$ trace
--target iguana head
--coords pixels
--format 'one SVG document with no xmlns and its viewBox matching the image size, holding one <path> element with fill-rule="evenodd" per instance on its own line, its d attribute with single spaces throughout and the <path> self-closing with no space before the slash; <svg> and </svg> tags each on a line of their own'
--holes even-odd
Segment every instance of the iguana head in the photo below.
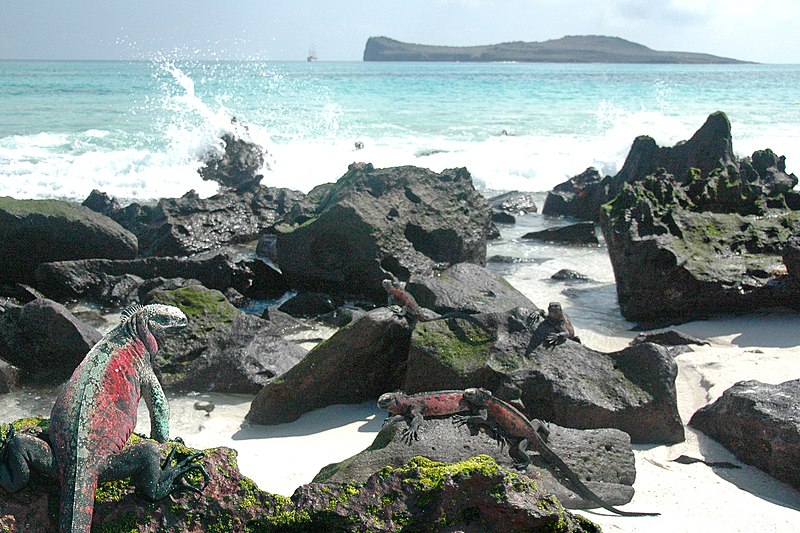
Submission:
<svg viewBox="0 0 800 533">
<path fill-rule="evenodd" d="M 563 314 L 562 308 L 560 302 L 550 302 L 548 308 L 548 315 L 552 318 L 560 318 Z"/>
<path fill-rule="evenodd" d="M 382 286 L 387 292 L 391 291 L 394 287 L 394 282 L 390 279 L 386 279 L 382 280 Z"/>
<path fill-rule="evenodd" d="M 391 411 L 393 407 L 398 407 L 399 393 L 392 392 L 388 393 L 382 394 L 379 398 L 377 402 L 378 407 L 382 409 Z"/>
<path fill-rule="evenodd" d="M 464 399 L 473 404 L 478 405 L 485 405 L 488 400 L 493 396 L 491 392 L 485 389 L 479 388 L 469 388 L 464 390 L 463 395 Z"/>
<path fill-rule="evenodd" d="M 122 324 L 128 325 L 128 331 L 140 338 L 152 355 L 158 351 L 158 344 L 163 342 L 164 334 L 168 331 L 187 326 L 188 322 L 186 315 L 178 307 L 162 304 L 151 304 L 144 306 L 136 304 L 129 307 L 122 312 Z"/>
</svg>

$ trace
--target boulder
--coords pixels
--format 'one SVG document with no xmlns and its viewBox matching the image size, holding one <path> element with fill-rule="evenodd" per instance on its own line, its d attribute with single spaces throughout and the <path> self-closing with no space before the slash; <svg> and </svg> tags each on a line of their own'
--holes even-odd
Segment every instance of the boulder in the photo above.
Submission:
<svg viewBox="0 0 800 533">
<path fill-rule="evenodd" d="M 557 281 L 574 282 L 587 282 L 592 280 L 586 275 L 570 269 L 561 269 L 552 275 L 550 279 Z"/>
<path fill-rule="evenodd" d="M 689 425 L 701 431 L 727 448 L 739 459 L 800 490 L 800 409 L 800 380 L 792 380 L 777 385 L 767 384 L 756 381 L 742 381 L 735 384 L 713 403 L 698 410 L 690 420 Z"/>
<path fill-rule="evenodd" d="M 269 382 L 254 399 L 246 417 L 250 422 L 271 425 L 294 421 L 306 412 L 329 405 L 359 403 L 375 399 L 385 391 L 398 389 L 402 383 L 402 378 L 408 351 L 410 332 L 408 321 L 386 308 L 377 308 L 351 323 L 314 348 L 296 365 L 281 376 Z"/>
<path fill-rule="evenodd" d="M 471 313 L 502 312 L 518 307 L 524 307 L 532 309 L 537 308 L 529 299 L 510 285 L 505 279 L 481 266 L 470 263 L 459 263 L 443 271 L 437 277 L 413 276 L 404 289 L 413 296 L 420 306 L 433 310 L 441 314 L 456 311 Z"/>
<path fill-rule="evenodd" d="M 492 208 L 501 212 L 507 213 L 511 215 L 519 215 L 538 212 L 535 204 L 533 194 L 524 192 L 515 191 L 511 191 L 493 197 L 489 199 L 489 203 Z"/>
<path fill-rule="evenodd" d="M 522 239 L 531 239 L 552 242 L 570 244 L 599 244 L 595 232 L 594 222 L 582 222 L 564 226 L 549 228 L 543 230 L 527 233 L 522 236 Z"/>
<path fill-rule="evenodd" d="M 678 413 L 675 384 L 677 364 L 664 348 L 654 344 L 643 344 L 612 353 L 602 353 L 570 340 L 551 348 L 544 346 L 544 340 L 555 330 L 545 321 L 534 322 L 539 312 L 518 308 L 504 313 L 472 315 L 473 321 L 455 319 L 421 323 L 416 326 L 412 335 L 403 390 L 408 393 L 474 387 L 485 387 L 503 400 L 522 403 L 524 413 L 533 418 L 544 419 L 559 425 L 575 428 L 614 427 L 627 432 L 635 443 L 675 443 L 684 440 L 684 429 Z"/>
<path fill-rule="evenodd" d="M 260 294 L 265 290 L 269 267 L 258 261 L 235 263 L 230 255 L 218 254 L 213 256 L 177 257 L 154 257 L 129 260 L 100 260 L 65 261 L 41 264 L 36 270 L 36 285 L 49 296 L 59 299 L 81 299 L 94 301 L 104 305 L 123 306 L 139 301 L 139 293 L 154 288 L 154 284 L 145 282 L 149 280 L 162 280 L 155 285 L 162 284 L 164 279 L 194 279 L 207 287 L 223 291 L 231 287 L 240 292 L 249 294 L 253 292 Z"/>
<path fill-rule="evenodd" d="M 313 292 L 306 292 L 297 294 L 279 306 L 277 309 L 292 316 L 302 318 L 311 318 L 333 312 L 338 307 L 328 294 Z"/>
<path fill-rule="evenodd" d="M 450 169 L 438 174 L 426 169 L 409 166 L 374 170 L 371 164 L 353 164 L 320 201 L 313 218 L 298 226 L 278 225 L 277 263 L 291 285 L 304 289 L 340 294 L 353 294 L 384 300 L 381 280 L 391 276 L 405 282 L 413 275 L 430 276 L 435 269 L 461 262 L 485 264 L 487 236 L 492 228 L 487 201 L 475 190 L 467 169 Z"/>
<path fill-rule="evenodd" d="M 542 211 L 542 215 L 553 216 L 564 216 L 578 219 L 595 221 L 599 220 L 600 206 L 608 201 L 608 180 L 603 178 L 595 168 L 591 167 L 583 172 L 556 186 L 547 195 Z"/>
<path fill-rule="evenodd" d="M 800 234 L 795 234 L 788 239 L 782 250 L 782 259 L 789 277 L 790 283 L 796 287 L 800 287 Z"/>
<path fill-rule="evenodd" d="M 282 374 L 294 366 L 307 352 L 303 348 L 282 338 L 282 326 L 254 316 L 246 315 L 231 305 L 221 292 L 198 285 L 172 290 L 155 290 L 149 293 L 146 303 L 160 303 L 178 306 L 187 316 L 190 322 L 186 328 L 167 336 L 154 362 L 154 367 L 165 389 L 187 391 L 196 391 L 255 394 L 273 378 Z"/>
<path fill-rule="evenodd" d="M 292 190 L 257 186 L 243 191 L 225 191 L 208 198 L 202 198 L 194 191 L 190 191 L 180 198 L 162 199 L 154 206 L 133 203 L 122 209 L 112 212 L 110 216 L 138 237 L 141 256 L 184 256 L 218 250 L 223 247 L 256 241 L 262 233 L 268 230 L 291 209 L 292 205 L 302 198 L 304 194 Z"/>
<path fill-rule="evenodd" d="M 421 427 L 419 439 L 407 444 L 403 441 L 402 431 L 406 426 L 404 422 L 383 429 L 367 449 L 341 462 L 324 467 L 313 482 L 363 483 L 376 471 L 386 466 L 399 467 L 418 455 L 442 463 L 455 463 L 479 455 L 491 456 L 503 468 L 513 469 L 514 465 L 507 448 L 499 446 L 496 440 L 482 432 L 473 433 L 465 426 L 455 426 L 450 418 L 427 419 Z M 628 435 L 615 429 L 576 430 L 549 424 L 548 444 L 596 494 L 612 505 L 624 505 L 632 499 L 634 492 L 632 488 L 636 475 L 633 453 Z M 594 502 L 584 500 L 561 482 L 562 474 L 535 452 L 531 454 L 532 464 L 528 465 L 525 474 L 547 492 L 555 495 L 564 506 L 571 509 L 597 507 Z"/>
<path fill-rule="evenodd" d="M 128 479 L 101 483 L 98 488 L 94 504 L 93 531 L 183 532 L 206 531 L 276 531 L 280 529 L 256 529 L 256 524 L 272 524 L 287 523 L 294 515 L 294 508 L 290 498 L 261 491 L 253 481 L 241 474 L 237 462 L 237 451 L 225 447 L 197 450 L 172 442 L 161 444 L 133 435 L 130 442 L 149 442 L 158 448 L 163 459 L 174 446 L 178 460 L 197 452 L 201 454 L 199 461 L 209 474 L 209 483 L 201 494 L 182 492 L 156 502 L 148 502 L 135 494 L 134 487 Z M 35 482 L 13 495 L 0 490 L 0 523 L 5 531 L 13 532 L 34 531 L 48 532 L 57 530 L 57 515 L 59 488 L 57 481 L 35 476 Z M 27 419 L 14 422 L 18 433 L 27 433 L 39 436 L 49 423 L 47 419 Z"/>
<path fill-rule="evenodd" d="M 362 483 L 348 484 L 313 483 L 300 487 L 292 497 L 296 509 L 305 511 L 313 522 L 324 517 L 323 528 L 307 530 L 336 532 L 365 531 L 384 532 L 407 531 L 476 531 L 492 533 L 551 531 L 600 531 L 599 527 L 584 518 L 572 515 L 561 506 L 556 499 L 529 480 L 524 480 L 500 467 L 489 456 L 478 456 L 456 464 L 439 463 L 423 457 L 415 457 L 399 468 L 385 467 Z"/>
<path fill-rule="evenodd" d="M 616 279 L 617 294 L 622 314 L 627 320 L 660 325 L 683 322 L 722 313 L 743 313 L 781 305 L 796 306 L 797 298 L 784 281 L 782 259 L 783 246 L 790 236 L 800 232 L 800 212 L 767 208 L 765 200 L 731 168 L 703 180 L 696 172 L 692 181 L 685 185 L 669 174 L 656 174 L 626 185 L 618 197 L 603 208 L 602 225 Z M 698 211 L 698 205 L 711 202 L 719 209 L 728 204 L 729 212 Z M 738 197 L 738 203 L 730 206 L 728 199 Z M 709 193 L 710 187 L 721 194 Z"/>
<path fill-rule="evenodd" d="M 37 385 L 51 385 L 63 382 L 70 377 L 72 373 L 88 352 L 102 337 L 99 331 L 79 320 L 61 304 L 47 299 L 37 299 L 21 307 L 7 305 L 3 307 L 4 312 L 0 314 L 0 355 L 9 363 L 21 371 L 20 380 L 26 383 Z"/>
<path fill-rule="evenodd" d="M 203 180 L 216 181 L 225 187 L 234 188 L 240 187 L 256 180 L 256 174 L 264 165 L 264 155 L 266 151 L 257 144 L 242 138 L 237 132 L 228 132 L 221 136 L 221 150 L 210 151 L 204 158 L 204 164 L 198 171 Z"/>
<path fill-rule="evenodd" d="M 94 189 L 86 199 L 82 203 L 83 206 L 103 215 L 107 215 L 121 208 L 119 202 L 104 192 Z"/>
<path fill-rule="evenodd" d="M 33 283 L 35 268 L 42 263 L 56 261 L 96 258 L 119 259 L 131 259 L 137 256 L 138 247 L 136 237 L 109 218 L 80 205 L 58 200 L 18 200 L 3 196 L 0 200 L 0 241 L 3 245 L 3 251 L 0 255 L 0 283 L 16 282 Z"/>
</svg>

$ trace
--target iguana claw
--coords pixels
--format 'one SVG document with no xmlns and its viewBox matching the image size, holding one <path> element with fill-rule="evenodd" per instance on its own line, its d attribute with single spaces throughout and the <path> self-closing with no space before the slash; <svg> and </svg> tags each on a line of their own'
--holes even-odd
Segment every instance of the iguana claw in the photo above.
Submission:
<svg viewBox="0 0 800 533">
<path fill-rule="evenodd" d="M 210 480 L 210 476 L 203 465 L 193 462 L 204 454 L 202 452 L 193 454 L 183 459 L 174 466 L 171 465 L 176 449 L 174 446 L 168 454 L 162 466 L 162 471 L 168 471 L 174 476 L 173 487 L 170 491 L 170 494 L 186 490 L 201 494 L 208 484 Z M 189 483 L 183 477 L 191 471 L 196 471 L 200 473 L 203 478 L 202 486 Z"/>
<path fill-rule="evenodd" d="M 552 349 L 556 346 L 565 343 L 567 339 L 567 335 L 563 333 L 550 333 L 545 339 L 543 343 L 545 347 Z"/>
</svg>

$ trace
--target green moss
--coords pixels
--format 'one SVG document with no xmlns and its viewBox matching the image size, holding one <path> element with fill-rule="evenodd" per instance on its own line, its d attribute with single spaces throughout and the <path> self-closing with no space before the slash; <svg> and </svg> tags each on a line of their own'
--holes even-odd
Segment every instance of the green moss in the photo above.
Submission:
<svg viewBox="0 0 800 533">
<path fill-rule="evenodd" d="M 479 455 L 457 463 L 440 463 L 421 456 L 414 457 L 401 467 L 395 469 L 395 473 L 404 478 L 403 483 L 411 483 L 418 490 L 426 492 L 441 490 L 446 479 L 453 478 L 468 477 L 476 473 L 488 476 L 498 475 L 500 468 L 492 458 L 486 455 Z"/>
<path fill-rule="evenodd" d="M 129 512 L 115 520 L 106 522 L 99 524 L 92 524 L 92 533 L 136 533 L 140 531 L 140 527 L 146 525 L 147 521 L 138 520 L 134 512 Z"/>
<path fill-rule="evenodd" d="M 221 324 L 230 324 L 239 311 L 232 305 L 228 301 L 220 291 L 207 288 L 197 285 L 166 291 L 157 291 L 154 295 L 154 302 L 176 306 L 182 310 L 188 317 L 190 324 L 200 325 L 208 330 Z"/>
<path fill-rule="evenodd" d="M 96 215 L 92 211 L 75 203 L 58 200 L 39 200 L 25 199 L 19 200 L 9 197 L 0 197 L 0 209 L 18 217 L 22 217 L 39 214 L 45 216 L 51 216 L 62 217 L 72 220 L 83 220 Z"/>
<path fill-rule="evenodd" d="M 461 373 L 484 364 L 489 358 L 489 349 L 494 341 L 493 337 L 483 329 L 469 322 L 461 320 L 448 320 L 419 323 L 415 329 L 412 338 L 412 343 L 435 354 L 445 363 Z"/>
<path fill-rule="evenodd" d="M 99 484 L 95 496 L 95 501 L 98 503 L 115 503 L 121 501 L 124 496 L 130 492 L 131 488 L 130 482 L 127 478 L 122 480 L 112 481 Z"/>
</svg>

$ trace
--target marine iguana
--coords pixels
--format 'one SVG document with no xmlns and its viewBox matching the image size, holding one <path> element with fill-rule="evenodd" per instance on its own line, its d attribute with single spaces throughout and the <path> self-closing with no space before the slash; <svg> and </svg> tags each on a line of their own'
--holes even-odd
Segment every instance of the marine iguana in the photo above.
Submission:
<svg viewBox="0 0 800 533">
<path fill-rule="evenodd" d="M 408 427 L 403 430 L 402 439 L 407 444 L 419 439 L 418 431 L 423 420 L 427 417 L 452 415 L 472 410 L 472 406 L 463 399 L 463 390 L 445 390 L 409 395 L 399 392 L 384 393 L 377 401 L 379 408 L 387 410 L 392 416 L 387 417 L 383 424 L 384 427 L 392 425 L 402 420 L 406 421 Z"/>
<path fill-rule="evenodd" d="M 401 308 L 396 314 L 407 318 L 412 326 L 418 322 L 427 322 L 454 318 L 467 320 L 485 330 L 486 326 L 474 318 L 471 314 L 459 311 L 455 311 L 433 317 L 427 317 L 424 310 L 410 293 L 399 287 L 391 279 L 383 279 L 382 284 L 388 295 L 388 305 Z"/>
<path fill-rule="evenodd" d="M 59 532 L 90 532 L 96 487 L 101 482 L 131 477 L 139 493 L 149 500 L 159 500 L 180 489 L 201 493 L 210 478 L 201 464 L 194 462 L 201 454 L 192 455 L 172 466 L 175 448 L 170 451 L 162 466 L 157 446 L 151 442 L 143 442 L 123 448 L 136 426 L 138 401 L 144 396 L 151 418 L 151 439 L 165 443 L 169 437 L 169 406 L 151 365 L 165 331 L 186 326 L 188 318 L 176 307 L 159 304 L 135 305 L 123 311 L 121 323 L 104 336 L 88 353 L 57 398 L 51 413 L 48 442 L 26 435 L 17 435 L 10 429 L 0 449 L 0 486 L 11 492 L 22 489 L 27 483 L 32 470 L 59 480 L 61 490 L 59 520 Z M 187 483 L 183 477 L 192 470 L 201 474 L 204 480 L 202 486 Z"/>
<path fill-rule="evenodd" d="M 518 441 L 516 447 L 510 448 L 509 452 L 517 465 L 524 466 L 531 462 L 526 449 L 531 445 L 549 463 L 556 467 L 572 484 L 576 493 L 585 499 L 592 501 L 608 511 L 624 516 L 656 516 L 661 513 L 649 513 L 622 511 L 607 503 L 586 486 L 568 465 L 551 449 L 546 445 L 541 433 L 543 425 L 540 421 L 532 422 L 511 405 L 493 396 L 490 391 L 477 388 L 463 390 L 463 399 L 470 404 L 478 414 L 459 418 L 459 422 L 487 427 L 496 432 L 500 432 L 504 437 Z"/>
<path fill-rule="evenodd" d="M 551 302 L 546 313 L 542 309 L 532 316 L 535 323 L 541 317 L 556 331 L 548 335 L 545 339 L 543 344 L 547 347 L 551 348 L 563 343 L 570 339 L 580 343 L 580 339 L 575 335 L 575 331 L 568 316 L 564 312 L 559 302 Z"/>
</svg>

